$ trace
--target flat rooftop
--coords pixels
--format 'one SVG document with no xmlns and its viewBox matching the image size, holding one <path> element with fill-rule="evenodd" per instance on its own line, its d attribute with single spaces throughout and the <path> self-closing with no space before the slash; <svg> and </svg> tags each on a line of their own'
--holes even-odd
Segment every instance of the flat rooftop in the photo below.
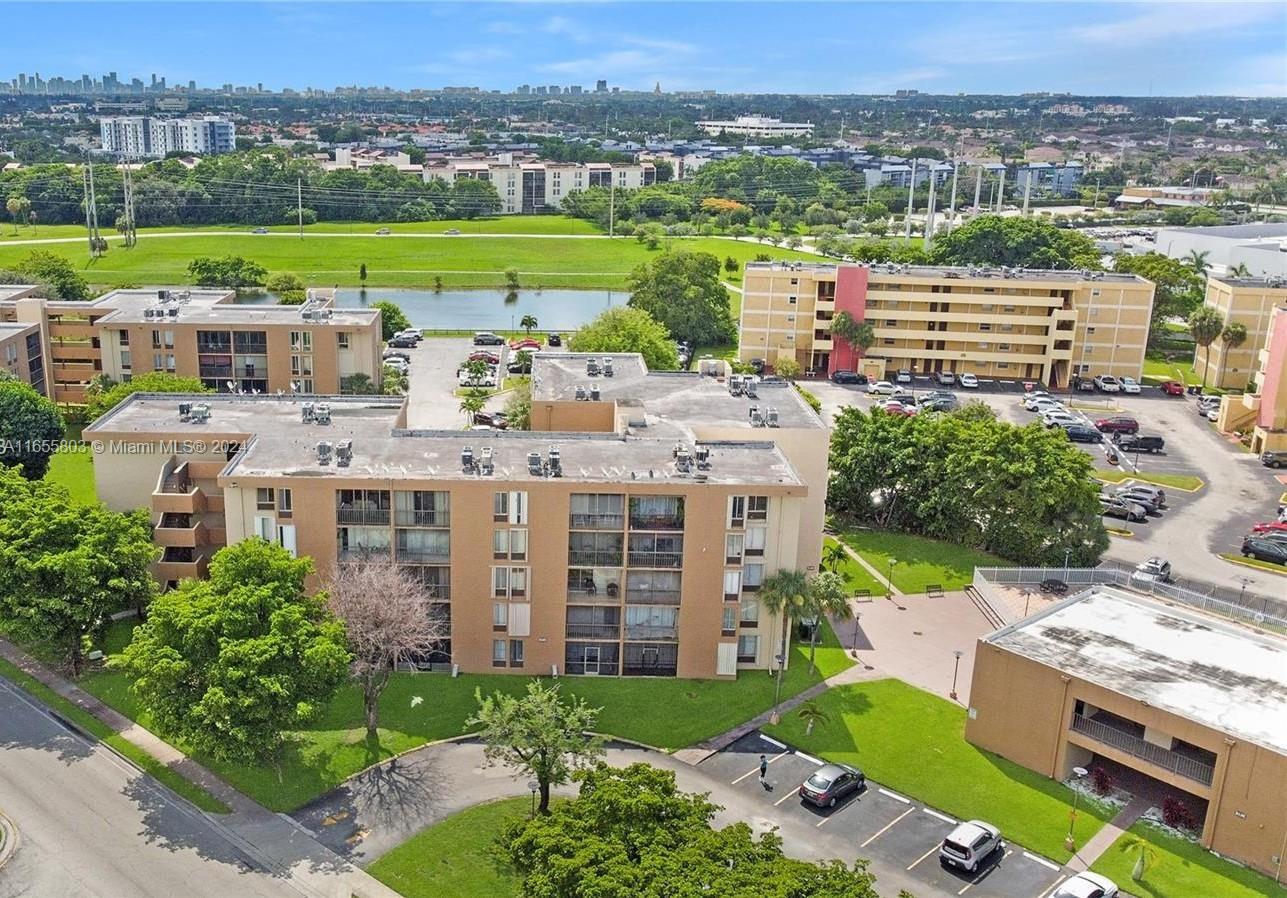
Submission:
<svg viewBox="0 0 1287 898">
<path fill-rule="evenodd" d="M 1211 226 L 1205 227 L 1178 227 L 1160 229 L 1167 232 L 1243 240 L 1269 239 L 1287 237 L 1287 223 L 1251 223 L 1247 224 Z"/>
<path fill-rule="evenodd" d="M 878 263 L 867 266 L 832 263 L 792 262 L 746 262 L 746 272 L 759 271 L 782 272 L 803 271 L 833 275 L 841 267 L 867 268 L 872 276 L 938 279 L 957 279 L 983 281 L 1025 280 L 1064 283 L 1080 283 L 1089 281 L 1121 283 L 1149 283 L 1138 275 L 1096 270 L 1055 270 L 1012 268 L 981 266 L 942 266 Z"/>
<path fill-rule="evenodd" d="M 272 395 L 244 396 L 211 393 L 195 394 L 136 393 L 85 428 L 85 433 L 161 438 L 176 435 L 246 436 L 260 434 L 309 432 L 319 441 L 343 429 L 340 439 L 353 434 L 346 431 L 389 432 L 396 426 L 402 405 L 401 397 L 357 396 L 311 396 L 304 398 Z M 302 420 L 302 406 L 305 401 L 329 403 L 333 425 L 305 425 Z M 211 407 L 210 419 L 204 424 L 180 420 L 179 403 L 205 403 Z"/>
<path fill-rule="evenodd" d="M 695 372 L 650 372 L 639 354 L 550 353 L 538 352 L 533 356 L 532 397 L 538 401 L 575 401 L 577 388 L 599 387 L 600 401 L 615 401 L 633 433 L 683 438 L 697 428 L 725 427 L 746 429 L 748 440 L 761 433 L 766 440 L 771 429 L 751 426 L 750 408 L 755 405 L 762 412 L 771 407 L 777 409 L 780 428 L 825 429 L 825 424 L 789 383 L 757 383 L 756 398 L 732 395 L 725 380 Z M 593 361 L 602 366 L 603 359 L 612 359 L 613 376 L 587 374 L 587 363 Z"/>
<path fill-rule="evenodd" d="M 8 322 L 0 321 L 0 340 L 7 339 L 29 330 L 36 330 L 40 326 L 35 322 Z"/>
<path fill-rule="evenodd" d="M 0 301 L 15 301 L 24 297 L 38 288 L 34 285 L 0 285 Z"/>
<path fill-rule="evenodd" d="M 987 642 L 1066 673 L 1246 741 L 1287 755 L 1287 640 L 1168 605 L 1110 586 L 1096 586 L 989 636 Z"/>
<path fill-rule="evenodd" d="M 325 300 L 311 303 L 309 309 L 325 307 L 329 316 L 326 320 L 308 320 L 303 318 L 304 305 L 257 305 L 236 303 L 236 291 L 224 289 L 177 288 L 167 288 L 114 290 L 88 304 L 94 310 L 112 310 L 98 320 L 104 324 L 161 324 L 157 319 L 146 316 L 144 311 L 162 309 L 166 314 L 166 321 L 203 324 L 328 324 L 334 326 L 361 326 L 373 322 L 378 315 L 378 310 L 340 309 L 331 307 Z M 327 297 L 331 291 L 323 291 Z"/>
</svg>

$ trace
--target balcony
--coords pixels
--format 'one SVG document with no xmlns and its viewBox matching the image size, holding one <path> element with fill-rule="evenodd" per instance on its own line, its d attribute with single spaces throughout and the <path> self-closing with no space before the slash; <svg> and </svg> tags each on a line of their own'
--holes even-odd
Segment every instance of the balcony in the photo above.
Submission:
<svg viewBox="0 0 1287 898">
<path fill-rule="evenodd" d="M 337 511 L 337 523 L 341 524 L 370 525 L 388 525 L 391 520 L 391 511 L 386 508 L 374 508 L 340 507 Z"/>
<path fill-rule="evenodd" d="M 1210 786 L 1213 780 L 1214 765 L 1205 763 L 1186 754 L 1156 745 L 1133 733 L 1081 714 L 1074 714 L 1070 729 L 1091 739 L 1158 767 L 1206 786 Z"/>
<path fill-rule="evenodd" d="M 677 627 L 671 626 L 627 625 L 625 629 L 625 636 L 627 640 L 650 641 L 676 641 L 678 637 Z"/>
<path fill-rule="evenodd" d="M 601 624 L 567 623 L 565 638 L 572 639 L 609 640 L 614 641 L 620 639 L 620 626 L 616 624 Z"/>
<path fill-rule="evenodd" d="M 571 513 L 569 517 L 569 528 L 575 530 L 614 530 L 619 531 L 624 528 L 624 514 Z"/>
<path fill-rule="evenodd" d="M 192 515 L 181 513 L 170 512 L 162 514 L 153 531 L 153 541 L 160 547 L 194 547 L 209 543 L 204 522 L 193 520 Z"/>
<path fill-rule="evenodd" d="M 671 515 L 653 515 L 631 514 L 629 519 L 631 530 L 657 531 L 682 531 L 684 527 L 684 517 L 682 513 Z"/>
<path fill-rule="evenodd" d="M 160 560 L 154 564 L 154 572 L 157 579 L 163 583 L 191 578 L 205 577 L 208 569 L 208 560 L 205 555 L 189 547 L 167 547 Z"/>
<path fill-rule="evenodd" d="M 442 565 L 450 564 L 450 552 L 426 548 L 411 548 L 400 546 L 397 549 L 397 562 L 405 564 L 419 564 Z"/>
<path fill-rule="evenodd" d="M 337 549 L 337 560 L 347 562 L 358 562 L 373 559 L 386 559 L 390 557 L 391 550 L 389 546 L 376 547 L 350 546 L 346 547 L 341 545 Z"/>
<path fill-rule="evenodd" d="M 396 515 L 396 525 L 400 527 L 445 528 L 450 527 L 450 511 L 420 510 L 399 510 Z"/>
<path fill-rule="evenodd" d="M 622 550 L 618 548 L 614 550 L 597 550 L 569 549 L 568 558 L 569 565 L 592 567 L 598 566 L 609 567 L 620 567 L 622 563 Z"/>
<path fill-rule="evenodd" d="M 650 568 L 677 569 L 682 566 L 682 552 L 652 552 L 632 551 L 627 554 L 629 567 Z"/>
</svg>

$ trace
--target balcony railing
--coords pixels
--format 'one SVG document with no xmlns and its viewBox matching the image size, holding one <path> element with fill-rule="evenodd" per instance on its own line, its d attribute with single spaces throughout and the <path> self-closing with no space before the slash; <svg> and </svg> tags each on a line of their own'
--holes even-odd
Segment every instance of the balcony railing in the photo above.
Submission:
<svg viewBox="0 0 1287 898">
<path fill-rule="evenodd" d="M 622 668 L 622 676 L 635 676 L 674 677 L 678 674 L 676 664 L 669 662 L 663 663 L 633 662 L 624 662 Z"/>
<path fill-rule="evenodd" d="M 620 636 L 620 626 L 615 624 L 591 624 L 569 623 L 566 627 L 566 639 L 617 640 Z"/>
<path fill-rule="evenodd" d="M 631 514 L 629 519 L 631 530 L 660 531 L 680 531 L 684 529 L 684 515 L 647 515 Z"/>
<path fill-rule="evenodd" d="M 620 567 L 622 563 L 622 549 L 608 550 L 589 550 L 569 549 L 569 564 L 577 566 L 589 566 Z"/>
<path fill-rule="evenodd" d="M 1213 766 L 1172 750 L 1153 744 L 1138 736 L 1080 714 L 1074 714 L 1071 729 L 1089 737 L 1094 740 L 1122 751 L 1132 756 L 1207 786 L 1211 786 L 1214 771 Z"/>
<path fill-rule="evenodd" d="M 338 560 L 356 562 L 371 559 L 390 559 L 390 548 L 386 546 L 379 548 L 371 547 L 339 547 L 337 551 Z"/>
<path fill-rule="evenodd" d="M 625 629 L 626 640 L 652 641 L 677 641 L 677 627 L 638 625 L 627 625 Z"/>
<path fill-rule="evenodd" d="M 390 509 L 370 508 L 356 508 L 350 507 L 337 509 L 337 522 L 341 524 L 389 524 L 391 519 Z"/>
<path fill-rule="evenodd" d="M 400 526 L 446 528 L 450 526 L 450 511 L 420 510 L 399 510 L 396 514 L 396 524 Z"/>
<path fill-rule="evenodd" d="M 680 568 L 682 564 L 682 552 L 654 552 L 630 551 L 628 555 L 630 567 L 655 568 Z"/>
<path fill-rule="evenodd" d="M 632 604 L 649 604 L 678 605 L 681 601 L 681 590 L 677 588 L 627 588 L 627 601 Z"/>
<path fill-rule="evenodd" d="M 623 530 L 625 518 L 623 514 L 607 514 L 571 513 L 569 517 L 569 528 L 576 530 Z"/>
<path fill-rule="evenodd" d="M 399 563 L 445 565 L 450 563 L 450 551 L 423 548 L 403 547 L 399 546 L 397 550 L 397 559 Z"/>
</svg>

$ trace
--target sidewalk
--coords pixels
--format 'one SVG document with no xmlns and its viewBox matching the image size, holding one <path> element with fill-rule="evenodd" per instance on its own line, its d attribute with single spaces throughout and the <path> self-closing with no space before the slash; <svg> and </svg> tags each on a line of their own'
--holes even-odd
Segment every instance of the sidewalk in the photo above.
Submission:
<svg viewBox="0 0 1287 898">
<path fill-rule="evenodd" d="M 131 721 L 79 687 L 47 669 L 10 642 L 0 639 L 0 656 L 106 724 L 125 739 L 206 790 L 233 809 L 229 815 L 203 814 L 207 819 L 246 854 L 272 873 L 288 881 L 299 893 L 320 898 L 398 898 L 398 893 L 322 846 L 289 817 L 269 811 L 148 730 Z"/>
<path fill-rule="evenodd" d="M 1088 869 L 1116 842 L 1118 838 L 1146 812 L 1153 802 L 1146 796 L 1136 796 L 1125 805 L 1112 820 L 1099 829 L 1074 855 L 1068 862 L 1069 867 L 1079 873 Z"/>
</svg>

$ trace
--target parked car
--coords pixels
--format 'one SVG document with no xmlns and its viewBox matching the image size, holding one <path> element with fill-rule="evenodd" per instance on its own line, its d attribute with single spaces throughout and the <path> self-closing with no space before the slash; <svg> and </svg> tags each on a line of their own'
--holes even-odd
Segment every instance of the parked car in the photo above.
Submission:
<svg viewBox="0 0 1287 898">
<path fill-rule="evenodd" d="M 387 346 L 391 348 L 415 348 L 417 342 L 414 337 L 402 335 L 396 335 L 387 342 Z"/>
<path fill-rule="evenodd" d="M 830 378 L 834 383 L 841 384 L 864 384 L 868 381 L 865 376 L 856 372 L 847 370 L 837 370 L 831 374 Z M 757 373 L 763 372 L 763 360 L 752 360 L 753 371 L 755 361 L 761 361 L 761 366 Z"/>
<path fill-rule="evenodd" d="M 825 764 L 814 772 L 799 788 L 799 794 L 802 799 L 818 807 L 835 807 L 840 800 L 863 789 L 866 782 L 864 773 L 858 769 L 844 764 Z"/>
<path fill-rule="evenodd" d="M 895 401 L 888 401 L 881 404 L 879 407 L 888 414 L 909 417 L 916 415 L 919 410 L 914 406 Z"/>
<path fill-rule="evenodd" d="M 951 395 L 940 395 L 931 397 L 928 401 L 922 401 L 918 408 L 924 411 L 930 411 L 949 412 L 954 411 L 960 407 L 960 404 L 956 397 Z"/>
<path fill-rule="evenodd" d="M 1021 400 L 1022 405 L 1026 408 L 1031 409 L 1031 406 L 1044 401 L 1053 402 L 1057 402 L 1056 398 L 1047 392 L 1041 391 L 1034 391 L 1023 396 Z"/>
<path fill-rule="evenodd" d="M 1121 392 L 1121 384 L 1116 377 L 1109 375 L 1101 375 L 1094 378 L 1094 382 L 1097 390 L 1101 392 L 1112 393 Z"/>
<path fill-rule="evenodd" d="M 1062 427 L 1081 423 L 1082 419 L 1060 408 L 1044 412 L 1041 417 L 1043 425 L 1048 428 L 1057 427 Z"/>
<path fill-rule="evenodd" d="M 954 372 L 949 371 L 939 371 L 935 376 L 935 380 L 939 385 L 948 386 L 955 385 L 956 380 Z"/>
<path fill-rule="evenodd" d="M 386 236 L 391 234 L 391 229 L 387 227 L 383 227 L 378 229 L 375 233 L 380 236 Z"/>
<path fill-rule="evenodd" d="M 264 227 L 257 227 L 252 230 L 252 233 L 258 235 L 265 235 L 269 233 L 268 228 Z"/>
<path fill-rule="evenodd" d="M 1114 442 L 1122 452 L 1135 452 L 1160 453 L 1165 451 L 1165 441 L 1163 437 L 1155 435 L 1147 435 L 1124 433 L 1118 432 L 1113 435 Z"/>
<path fill-rule="evenodd" d="M 444 235 L 453 236 L 460 235 L 461 231 L 456 228 L 451 228 L 444 231 Z"/>
<path fill-rule="evenodd" d="M 754 373 L 759 374 L 763 374 L 767 364 L 766 358 L 752 358 L 749 363 Z M 848 372 L 852 374 L 854 372 Z"/>
<path fill-rule="evenodd" d="M 982 863 L 1004 847 L 999 829 L 991 824 L 976 820 L 960 823 L 944 840 L 940 848 L 939 855 L 940 861 L 943 865 L 956 867 L 971 873 L 976 872 Z"/>
<path fill-rule="evenodd" d="M 396 372 L 402 375 L 408 374 L 409 370 L 409 364 L 405 361 L 399 358 L 394 357 L 383 360 L 383 366 Z"/>
<path fill-rule="evenodd" d="M 1279 468 L 1287 465 L 1287 450 L 1264 451 L 1259 458 L 1263 466 L 1273 468 Z"/>
<path fill-rule="evenodd" d="M 895 391 L 895 387 L 891 382 L 882 380 L 869 385 L 868 390 L 869 393 L 879 395 L 892 395 Z"/>
<path fill-rule="evenodd" d="M 404 350 L 400 349 L 386 349 L 383 354 L 383 358 L 387 360 L 391 358 L 399 358 L 407 362 L 410 362 L 410 354 Z"/>
<path fill-rule="evenodd" d="M 1124 377 L 1120 379 L 1121 392 L 1128 394 L 1141 394 L 1141 386 L 1139 382 L 1132 378 L 1128 377 Z"/>
<path fill-rule="evenodd" d="M 531 373 L 531 369 L 533 353 L 529 351 L 523 351 L 516 354 L 512 360 L 506 365 L 507 371 L 511 374 L 518 374 L 525 375 Z"/>
<path fill-rule="evenodd" d="M 1117 886 L 1109 879 L 1101 875 L 1091 872 L 1084 872 L 1069 878 L 1061 883 L 1050 898 L 1117 898 L 1119 891 Z"/>
<path fill-rule="evenodd" d="M 963 388 L 976 389 L 979 385 L 977 377 L 973 374 L 968 372 L 960 374 L 958 379 L 959 385 Z"/>
<path fill-rule="evenodd" d="M 1102 441 L 1102 434 L 1092 426 L 1082 423 L 1077 423 L 1064 426 L 1065 432 L 1071 442 L 1087 443 L 1098 443 Z"/>
<path fill-rule="evenodd" d="M 917 405 L 917 400 L 914 394 L 903 390 L 899 388 L 894 393 L 889 396 L 889 401 L 898 402 L 904 405 L 913 406 Z"/>
<path fill-rule="evenodd" d="M 1251 534 L 1259 534 L 1273 532 L 1287 532 L 1287 523 L 1279 521 L 1273 522 L 1264 522 L 1255 524 L 1251 529 Z"/>
<path fill-rule="evenodd" d="M 415 328 L 407 328 L 398 332 L 396 336 L 408 337 L 414 339 L 417 343 L 423 340 L 423 333 L 419 330 Z"/>
<path fill-rule="evenodd" d="M 499 411 L 495 412 L 479 411 L 474 414 L 473 419 L 474 424 L 479 425 L 484 425 L 499 429 L 505 429 L 507 426 L 506 415 Z"/>
<path fill-rule="evenodd" d="M 538 350 L 542 348 L 541 342 L 537 339 L 528 337 L 512 340 L 509 345 L 512 350 L 517 351 L 528 349 L 533 350 Z"/>
<path fill-rule="evenodd" d="M 1169 380 L 1160 384 L 1159 388 L 1165 395 L 1174 396 L 1183 396 L 1185 392 L 1184 384 L 1177 381 Z"/>
<path fill-rule="evenodd" d="M 1126 416 L 1116 416 L 1095 421 L 1095 426 L 1103 433 L 1124 433 L 1134 434 L 1138 432 L 1139 428 L 1138 422 L 1134 419 Z"/>
<path fill-rule="evenodd" d="M 556 347 L 562 345 L 562 341 L 561 334 L 557 333 L 548 334 L 546 342 L 548 346 Z"/>
<path fill-rule="evenodd" d="M 1220 414 L 1220 407 L 1218 406 L 1211 407 L 1205 414 L 1206 419 L 1212 422 L 1217 422 Z"/>
<path fill-rule="evenodd" d="M 1058 410 L 1062 411 L 1066 411 L 1066 407 L 1061 403 L 1051 398 L 1040 398 L 1030 403 L 1025 404 L 1025 408 L 1029 411 L 1039 414 L 1044 414 L 1045 412 Z"/>
<path fill-rule="evenodd" d="M 1151 504 L 1159 508 L 1165 508 L 1167 504 L 1166 492 L 1159 487 L 1143 483 L 1132 483 L 1117 490 L 1117 495 L 1136 495 L 1148 498 Z"/>
<path fill-rule="evenodd" d="M 1073 383 L 1074 389 L 1081 392 L 1093 392 L 1096 388 L 1094 380 L 1089 378 L 1076 378 Z"/>
<path fill-rule="evenodd" d="M 1143 522 L 1147 520 L 1148 512 L 1142 505 L 1117 497 L 1100 495 L 1101 512 L 1103 516 L 1120 518 L 1129 522 Z"/>
<path fill-rule="evenodd" d="M 491 332 L 476 332 L 473 338 L 473 345 L 477 346 L 490 345 L 502 346 L 505 345 L 505 339 Z"/>
<path fill-rule="evenodd" d="M 952 392 L 943 390 L 933 390 L 922 393 L 916 400 L 918 405 L 925 405 L 940 399 L 949 398 L 956 401 L 956 396 Z"/>
<path fill-rule="evenodd" d="M 1159 511 L 1161 507 L 1156 497 L 1142 492 L 1132 492 L 1130 487 L 1115 490 L 1113 495 L 1118 498 L 1142 506 L 1148 514 L 1153 514 Z"/>
<path fill-rule="evenodd" d="M 1266 540 L 1283 545 L 1287 545 L 1287 531 L 1269 531 L 1256 535 L 1256 538 Z"/>
<path fill-rule="evenodd" d="M 912 382 L 912 372 L 907 369 L 899 369 L 896 375 L 896 382 L 900 384 L 908 384 Z"/>
<path fill-rule="evenodd" d="M 1249 536 L 1243 539 L 1240 553 L 1244 556 L 1281 565 L 1287 565 L 1287 545 L 1277 541 Z"/>
<path fill-rule="evenodd" d="M 470 361 L 483 361 L 490 365 L 498 365 L 500 360 L 499 354 L 486 350 L 475 350 L 468 355 L 467 359 Z"/>
<path fill-rule="evenodd" d="M 1219 409 L 1221 401 L 1221 397 L 1207 394 L 1198 397 L 1196 406 L 1197 412 L 1200 417 L 1204 417 L 1213 409 Z"/>
</svg>

